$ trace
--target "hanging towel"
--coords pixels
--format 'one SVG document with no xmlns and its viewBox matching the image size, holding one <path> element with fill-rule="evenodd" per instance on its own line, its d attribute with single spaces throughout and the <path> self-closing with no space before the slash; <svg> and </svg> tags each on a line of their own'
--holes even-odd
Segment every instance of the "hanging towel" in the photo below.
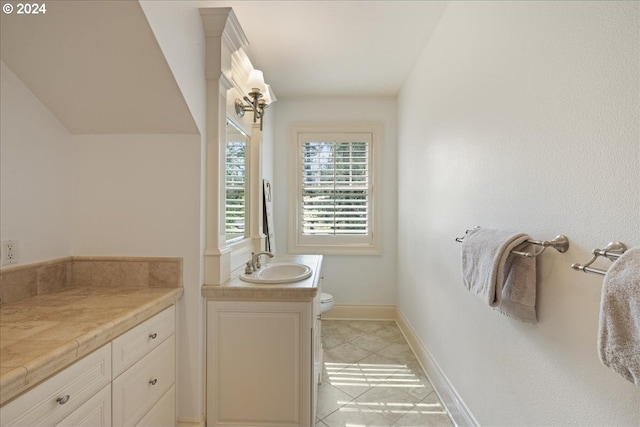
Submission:
<svg viewBox="0 0 640 427">
<path fill-rule="evenodd" d="M 537 323 L 535 306 L 536 300 L 536 262 L 535 257 L 527 258 L 510 253 L 514 249 L 522 250 L 529 246 L 525 241 L 532 238 L 526 234 L 500 230 L 477 228 L 469 232 L 463 240 L 462 253 L 462 266 L 464 282 L 469 291 L 481 298 L 487 304 L 508 316 L 527 323 Z"/>
<path fill-rule="evenodd" d="M 640 386 L 640 247 L 628 250 L 612 264 L 605 276 L 603 283 L 599 324 L 598 344 L 599 356 L 602 363 L 615 371 L 634 384 Z"/>
</svg>

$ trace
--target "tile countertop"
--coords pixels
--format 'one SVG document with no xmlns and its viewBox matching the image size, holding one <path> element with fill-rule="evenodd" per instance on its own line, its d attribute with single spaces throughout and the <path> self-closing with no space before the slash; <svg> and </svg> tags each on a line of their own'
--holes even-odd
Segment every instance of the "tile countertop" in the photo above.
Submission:
<svg viewBox="0 0 640 427">
<path fill-rule="evenodd" d="M 115 287 L 76 287 L 49 294 L 36 296 L 0 307 L 0 405 L 6 402 L 117 337 L 128 330 L 173 304 L 182 296 L 184 288 Z"/>
<path fill-rule="evenodd" d="M 244 265 L 233 271 L 230 280 L 221 285 L 203 285 L 201 294 L 206 298 L 216 300 L 261 300 L 284 301 L 307 301 L 313 299 L 318 293 L 323 257 L 322 255 L 276 255 L 272 258 L 261 256 L 264 264 L 279 262 L 294 262 L 309 266 L 313 273 L 309 278 L 297 282 L 278 284 L 259 284 L 242 281 L 239 277 L 244 270 Z"/>
</svg>

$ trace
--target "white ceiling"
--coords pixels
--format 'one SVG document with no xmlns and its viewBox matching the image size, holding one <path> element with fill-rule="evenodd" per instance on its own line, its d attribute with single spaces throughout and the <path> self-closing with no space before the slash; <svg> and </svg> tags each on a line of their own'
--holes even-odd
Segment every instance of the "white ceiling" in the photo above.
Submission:
<svg viewBox="0 0 640 427">
<path fill-rule="evenodd" d="M 197 127 L 142 10 L 137 1 L 55 1 L 55 7 L 48 7 L 46 19 L 1 14 L 0 57 L 72 133 L 198 133 Z M 246 50 L 255 68 L 261 69 L 279 98 L 305 96 L 392 96 L 397 94 L 434 30 L 448 2 L 426 1 L 340 0 L 270 1 L 210 1 L 161 0 L 166 1 L 183 1 L 191 7 L 232 7 L 250 43 Z"/>
<path fill-rule="evenodd" d="M 356 1 L 336 0 L 276 1 L 266 0 L 254 1 L 236 0 L 232 1 L 201 1 L 201 7 L 232 7 L 250 43 L 247 53 L 255 68 L 263 70 L 266 81 L 272 85 L 277 97 L 316 96 L 361 96 L 396 95 L 431 36 L 449 1 L 404 1 L 360 0 Z"/>
</svg>

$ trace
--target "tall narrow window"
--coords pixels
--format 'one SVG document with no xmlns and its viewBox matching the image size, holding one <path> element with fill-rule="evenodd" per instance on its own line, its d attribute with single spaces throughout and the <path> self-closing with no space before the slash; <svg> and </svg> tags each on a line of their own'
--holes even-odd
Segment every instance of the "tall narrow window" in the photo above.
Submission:
<svg viewBox="0 0 640 427">
<path fill-rule="evenodd" d="M 374 237 L 375 225 L 374 198 L 374 154 L 376 146 L 377 134 L 372 130 L 351 126 L 347 132 L 343 126 L 336 126 L 336 132 L 331 132 L 324 128 L 316 130 L 296 128 L 292 134 L 295 134 L 295 157 L 293 161 L 294 179 L 292 183 L 295 187 L 291 214 L 296 219 L 292 222 L 290 252 L 343 253 L 379 253 Z"/>
</svg>

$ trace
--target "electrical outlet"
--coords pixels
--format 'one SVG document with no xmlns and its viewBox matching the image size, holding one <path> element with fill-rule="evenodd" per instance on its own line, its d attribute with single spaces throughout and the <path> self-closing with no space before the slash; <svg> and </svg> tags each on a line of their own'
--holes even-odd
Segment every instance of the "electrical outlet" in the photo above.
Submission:
<svg viewBox="0 0 640 427">
<path fill-rule="evenodd" d="M 2 265 L 16 264 L 18 261 L 18 240 L 8 240 L 2 242 Z"/>
</svg>

